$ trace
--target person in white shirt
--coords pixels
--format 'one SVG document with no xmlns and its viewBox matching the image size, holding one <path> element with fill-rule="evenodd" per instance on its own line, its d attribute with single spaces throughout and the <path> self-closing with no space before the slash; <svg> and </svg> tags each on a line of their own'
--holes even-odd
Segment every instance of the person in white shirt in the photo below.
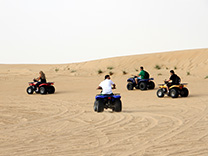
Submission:
<svg viewBox="0 0 208 156">
<path fill-rule="evenodd" d="M 96 89 L 102 89 L 102 93 L 100 94 L 113 94 L 112 89 L 115 89 L 116 87 L 115 83 L 111 80 L 109 75 L 106 75 L 105 78 L 105 80 L 100 83 L 98 88 Z"/>
</svg>

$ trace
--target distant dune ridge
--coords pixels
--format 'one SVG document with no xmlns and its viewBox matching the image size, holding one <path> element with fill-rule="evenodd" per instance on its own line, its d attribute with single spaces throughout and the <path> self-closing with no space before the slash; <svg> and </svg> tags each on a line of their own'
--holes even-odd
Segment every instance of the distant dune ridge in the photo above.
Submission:
<svg viewBox="0 0 208 156">
<path fill-rule="evenodd" d="M 36 72 L 40 69 L 46 72 L 51 72 L 68 74 L 73 75 L 84 75 L 82 76 L 89 75 L 87 76 L 93 75 L 97 75 L 99 69 L 104 73 L 109 73 L 110 70 L 114 75 L 122 75 L 124 70 L 127 73 L 134 73 L 138 70 L 141 65 L 150 72 L 155 72 L 159 73 L 170 69 L 176 69 L 185 73 L 189 72 L 198 76 L 201 72 L 201 74 L 205 74 L 205 72 L 208 68 L 208 49 L 196 49 L 192 50 L 187 50 L 168 52 L 137 55 L 117 57 L 97 60 L 78 63 L 65 64 L 53 65 L 0 65 L 0 69 L 3 74 L 8 72 L 13 73 L 31 73 Z M 157 65 L 161 67 L 160 71 L 155 71 L 155 66 Z M 110 67 L 113 69 L 108 69 Z M 200 75 L 203 77 L 204 75 Z"/>
</svg>

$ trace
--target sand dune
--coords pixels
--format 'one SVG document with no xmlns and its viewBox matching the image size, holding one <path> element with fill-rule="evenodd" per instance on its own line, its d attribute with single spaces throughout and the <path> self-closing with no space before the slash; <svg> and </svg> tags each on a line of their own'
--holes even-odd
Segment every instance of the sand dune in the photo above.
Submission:
<svg viewBox="0 0 208 156">
<path fill-rule="evenodd" d="M 109 156 L 125 156 L 129 155 L 142 156 L 208 156 L 208 88 L 208 79 L 206 79 L 208 67 L 208 49 L 200 49 L 198 50 L 192 50 L 140 55 L 104 59 L 80 63 L 56 65 L 0 65 L 0 78 L 1 82 L 0 99 L 0 156 L 66 156 L 70 155 Z M 127 91 L 126 86 L 126 79 L 136 73 L 135 69 L 139 69 L 139 65 L 143 65 L 155 79 L 156 84 L 162 83 L 164 79 L 169 77 L 169 70 L 175 68 L 176 73 L 181 76 L 183 82 L 189 82 L 190 97 L 186 98 L 171 99 L 169 96 L 162 99 L 158 99 L 156 95 L 157 88 L 154 90 L 143 91 L 137 90 L 131 91 Z M 106 110 L 102 113 L 94 113 L 93 108 L 94 96 L 99 92 L 95 89 L 105 75 L 111 71 L 113 73 L 112 79 L 117 85 L 115 92 L 120 92 L 122 97 L 123 109 L 122 113 L 113 113 L 109 110 Z M 40 95 L 36 94 L 30 95 L 26 94 L 27 83 L 37 76 L 39 70 L 43 70 L 46 74 L 49 81 L 55 81 L 56 93 L 53 95 Z M 99 69 L 103 71 L 102 75 L 97 73 Z M 154 67 L 157 65 L 162 68 L 159 70 Z M 123 75 L 124 70 L 127 74 Z M 110 71 L 109 67 L 113 67 Z"/>
</svg>

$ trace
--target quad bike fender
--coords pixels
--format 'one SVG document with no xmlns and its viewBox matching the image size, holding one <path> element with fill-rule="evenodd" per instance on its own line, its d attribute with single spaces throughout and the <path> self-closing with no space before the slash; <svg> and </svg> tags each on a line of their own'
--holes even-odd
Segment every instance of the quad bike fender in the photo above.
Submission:
<svg viewBox="0 0 208 156">
<path fill-rule="evenodd" d="M 122 97 L 119 95 L 114 94 L 116 95 L 105 95 L 99 94 L 101 95 L 96 95 L 95 98 L 96 100 L 108 98 L 119 99 Z"/>
<path fill-rule="evenodd" d="M 185 86 L 183 85 L 174 85 L 169 88 L 170 89 L 175 88 L 180 89 L 181 89 Z"/>
<path fill-rule="evenodd" d="M 126 82 L 130 82 L 135 83 L 135 82 L 134 78 L 130 78 L 126 80 L 128 81 Z"/>
<path fill-rule="evenodd" d="M 139 82 L 148 82 L 154 80 L 154 78 L 151 78 L 147 79 L 139 79 Z"/>
<path fill-rule="evenodd" d="M 162 88 L 167 88 L 167 86 L 166 85 L 162 85 L 158 87 L 160 88 L 164 89 Z"/>
<path fill-rule="evenodd" d="M 50 86 L 44 83 L 42 84 L 40 84 L 39 87 L 44 86 Z"/>
</svg>

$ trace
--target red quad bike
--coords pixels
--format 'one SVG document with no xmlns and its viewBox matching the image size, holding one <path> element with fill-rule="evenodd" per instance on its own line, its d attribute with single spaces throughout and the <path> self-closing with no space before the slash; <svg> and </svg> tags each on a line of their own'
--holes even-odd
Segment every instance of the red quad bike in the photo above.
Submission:
<svg viewBox="0 0 208 156">
<path fill-rule="evenodd" d="M 42 94 L 48 94 L 46 93 L 51 94 L 53 94 L 55 91 L 55 89 L 53 85 L 54 85 L 54 82 L 42 83 L 38 86 L 38 88 L 36 87 L 36 83 L 38 82 L 29 82 L 29 86 L 26 91 L 27 91 L 28 94 L 33 94 L 33 92 L 39 93 Z"/>
</svg>

